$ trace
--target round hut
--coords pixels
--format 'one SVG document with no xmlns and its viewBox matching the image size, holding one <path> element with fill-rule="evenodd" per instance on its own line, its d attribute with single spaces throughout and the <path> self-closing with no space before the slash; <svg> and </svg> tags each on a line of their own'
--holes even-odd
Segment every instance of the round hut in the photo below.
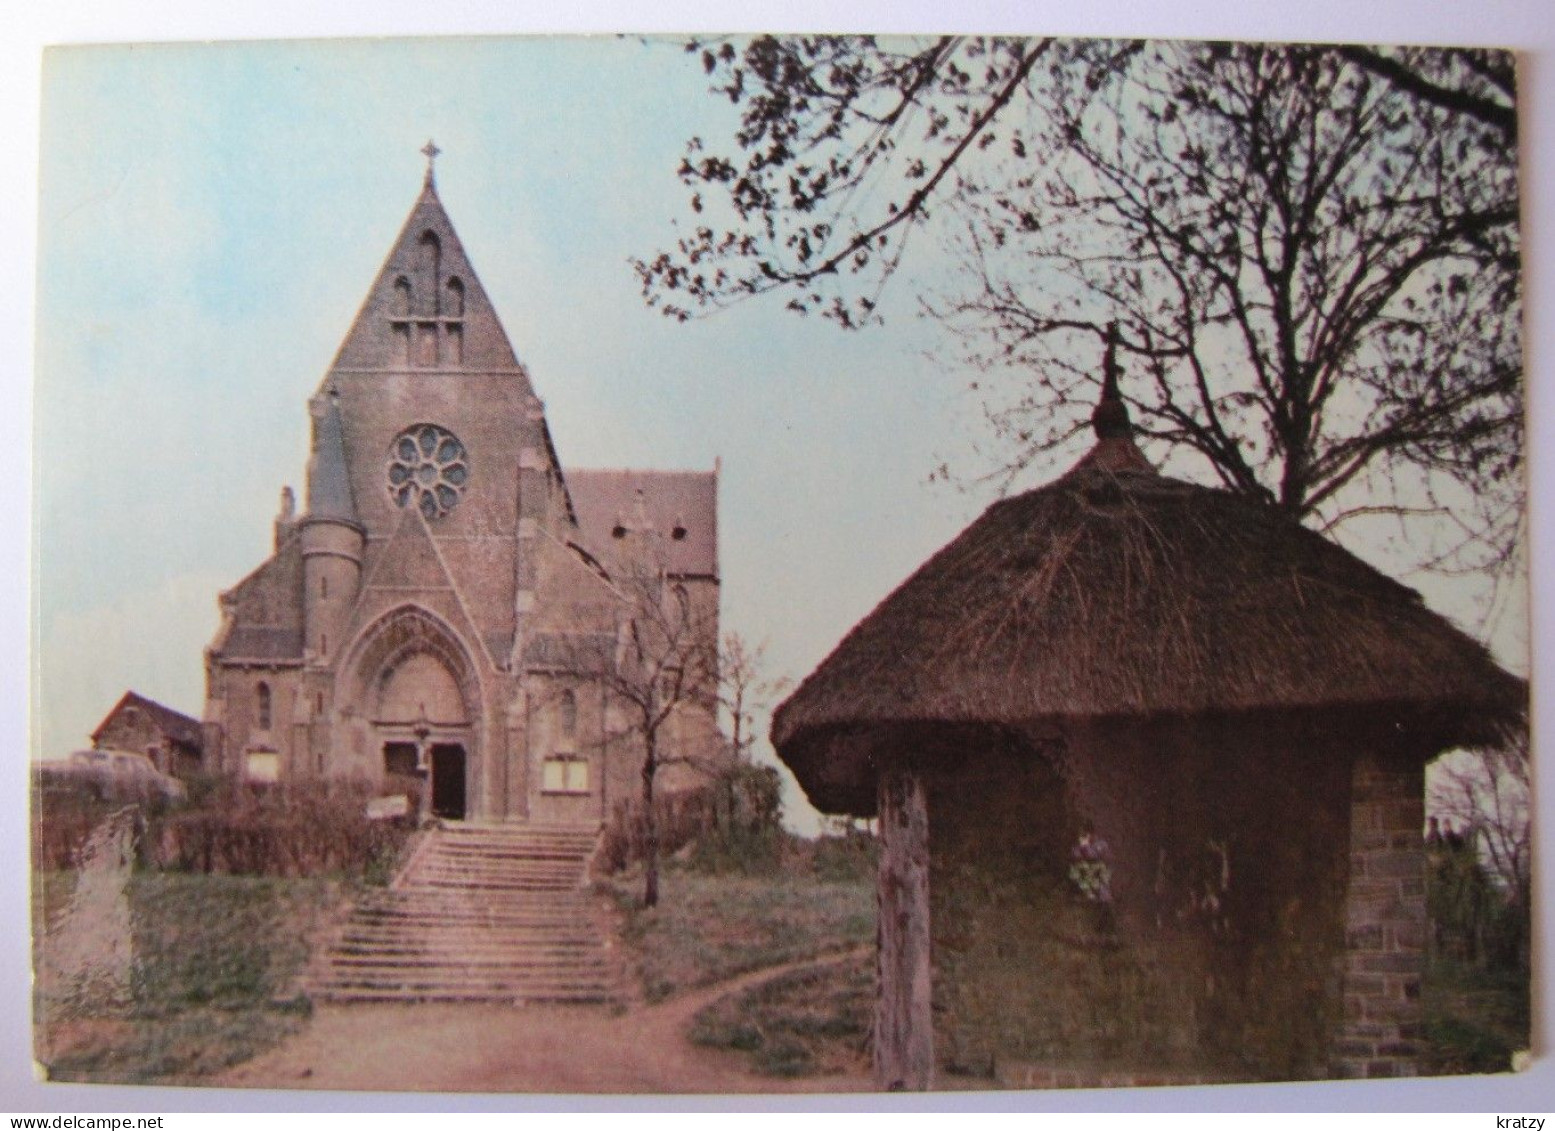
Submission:
<svg viewBox="0 0 1555 1131">
<path fill-rule="evenodd" d="M 936 1070 L 994 1075 L 1008 1086 L 1407 1075 L 1417 1068 L 1424 928 L 1423 767 L 1442 750 L 1497 741 L 1526 717 L 1527 685 L 1498 667 L 1485 650 L 1400 585 L 1266 503 L 1159 475 L 1135 444 L 1110 347 L 1091 451 L 1051 485 L 998 502 L 862 619 L 773 716 L 774 746 L 821 811 L 879 818 L 877 1078 L 882 1089 L 928 1088 Z"/>
</svg>

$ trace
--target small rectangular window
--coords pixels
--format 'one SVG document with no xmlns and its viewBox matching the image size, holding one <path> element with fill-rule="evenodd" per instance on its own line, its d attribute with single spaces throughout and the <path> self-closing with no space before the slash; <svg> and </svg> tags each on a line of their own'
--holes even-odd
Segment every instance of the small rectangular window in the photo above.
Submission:
<svg viewBox="0 0 1555 1131">
<path fill-rule="evenodd" d="M 245 777 L 249 782 L 272 783 L 279 781 L 279 756 L 276 752 L 254 751 L 247 754 L 245 762 Z"/>
</svg>

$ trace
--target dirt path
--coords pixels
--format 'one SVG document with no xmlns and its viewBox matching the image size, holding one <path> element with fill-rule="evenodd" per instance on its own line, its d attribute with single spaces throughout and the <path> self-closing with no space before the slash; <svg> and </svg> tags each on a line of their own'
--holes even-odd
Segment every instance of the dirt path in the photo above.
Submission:
<svg viewBox="0 0 1555 1131">
<path fill-rule="evenodd" d="M 305 1031 L 273 1050 L 209 1082 L 220 1086 L 396 1091 L 608 1093 L 842 1092 L 871 1090 L 868 1073 L 789 1080 L 752 1074 L 741 1055 L 692 1045 L 684 1034 L 695 1014 L 710 1003 L 796 969 L 845 961 L 860 951 L 761 970 L 657 1004 L 614 1014 L 603 1008 L 551 1006 L 443 1005 L 365 1005 L 321 1007 Z"/>
</svg>

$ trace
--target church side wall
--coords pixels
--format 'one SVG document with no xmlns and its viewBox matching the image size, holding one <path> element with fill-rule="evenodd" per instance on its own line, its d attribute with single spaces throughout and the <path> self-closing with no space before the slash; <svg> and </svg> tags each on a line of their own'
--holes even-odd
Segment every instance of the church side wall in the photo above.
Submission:
<svg viewBox="0 0 1555 1131">
<path fill-rule="evenodd" d="M 244 779 L 255 772 L 266 773 L 272 764 L 281 781 L 307 772 L 308 750 L 294 750 L 294 734 L 299 705 L 300 673 L 296 668 L 244 666 L 218 668 L 225 755 L 225 764 L 218 770 Z M 262 701 L 267 692 L 269 701 L 267 726 Z M 259 759 L 250 759 L 251 754 L 262 755 Z"/>
</svg>

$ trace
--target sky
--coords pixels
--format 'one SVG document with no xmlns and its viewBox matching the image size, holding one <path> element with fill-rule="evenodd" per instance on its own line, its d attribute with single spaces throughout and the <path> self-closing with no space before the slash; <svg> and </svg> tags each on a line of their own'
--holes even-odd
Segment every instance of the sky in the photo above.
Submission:
<svg viewBox="0 0 1555 1131">
<path fill-rule="evenodd" d="M 767 644 L 772 674 L 802 678 L 861 616 L 992 501 L 991 491 L 926 483 L 943 460 L 970 472 L 977 411 L 959 392 L 962 380 L 925 356 L 938 342 L 933 326 L 913 318 L 907 286 L 888 292 L 888 331 L 850 335 L 759 301 L 683 326 L 645 308 L 627 260 L 669 244 L 686 195 L 673 173 L 688 135 L 728 136 L 729 108 L 707 95 L 701 69 L 672 42 L 628 39 L 251 42 L 271 36 L 492 31 L 491 13 L 456 3 L 431 20 L 424 6 L 386 1 L 371 18 L 327 4 L 234 5 L 235 22 L 213 26 L 195 5 L 149 5 L 137 20 L 71 1 L 24 44 L 235 37 L 245 43 L 80 47 L 22 58 L 3 91 L 24 116 L 12 151 L 28 180 L 7 176 L 7 294 L 0 432 L 24 458 L 4 497 L 15 514 L 31 514 L 30 536 L 3 545 L 16 590 L 5 610 L 6 737 L 35 758 L 76 748 L 128 686 L 197 717 L 203 704 L 201 650 L 217 628 L 216 597 L 266 557 L 280 487 L 304 485 L 308 397 L 325 371 L 420 188 L 425 140 L 437 139 L 439 194 L 541 397 L 564 466 L 721 467 L 720 522 L 725 627 Z M 1258 23 L 1230 4 L 1184 4 L 1177 22 L 1146 24 L 1123 3 L 1099 3 L 1085 24 L 1071 6 L 972 6 L 966 26 L 1081 32 L 1488 42 L 1551 47 L 1538 4 L 1505 2 L 1430 24 L 1404 3 L 1381 3 L 1360 23 L 1349 5 L 1322 1 Z M 1539 267 L 1551 245 L 1545 192 L 1530 202 L 1531 355 L 1550 357 L 1548 303 Z M 519 26 L 599 30 L 624 26 L 620 13 L 581 4 Z M 829 16 L 788 5 L 751 6 L 741 26 L 815 26 Z M 1522 101 L 1540 111 L 1530 136 L 1549 141 L 1549 80 L 1536 60 Z M 1469 603 L 1449 582 L 1415 578 L 1434 607 L 1469 621 Z M 1504 661 L 1524 671 L 1528 636 L 1514 614 L 1495 641 Z M 707 12 L 673 6 L 651 18 L 659 29 L 710 25 Z M 1548 184 L 1548 145 L 1527 166 L 1528 185 Z M 873 27 L 904 27 L 899 12 L 880 7 Z M 916 28 L 943 22 L 918 11 Z"/>
</svg>

